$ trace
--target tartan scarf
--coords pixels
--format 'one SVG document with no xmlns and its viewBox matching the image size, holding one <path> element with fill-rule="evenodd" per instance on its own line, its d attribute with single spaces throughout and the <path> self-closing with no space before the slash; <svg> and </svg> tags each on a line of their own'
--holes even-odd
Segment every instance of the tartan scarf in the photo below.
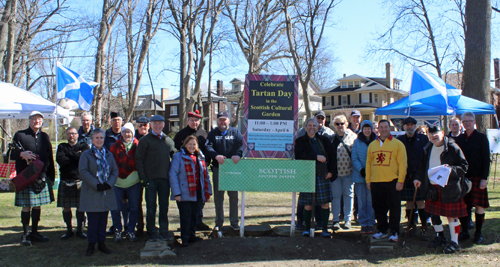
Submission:
<svg viewBox="0 0 500 267">
<path fill-rule="evenodd" d="M 197 185 L 196 178 L 201 179 L 199 167 L 200 168 L 199 161 L 203 167 L 204 175 L 204 181 L 199 181 L 204 183 L 204 187 L 205 201 L 207 201 L 210 197 L 208 186 L 208 175 L 205 160 L 201 160 L 197 154 L 192 156 L 186 153 L 186 154 L 190 156 L 190 159 L 183 158 L 184 162 L 185 169 L 187 177 L 189 193 L 191 197 L 196 196 L 196 189 Z M 194 162 L 197 170 L 193 170 L 191 163 Z"/>
<path fill-rule="evenodd" d="M 96 158 L 97 158 L 97 177 L 100 183 L 102 183 L 102 184 L 107 182 L 110 174 L 110 169 L 109 165 L 106 160 L 105 156 L 106 154 L 106 150 L 103 146 L 101 150 L 97 149 L 94 145 L 91 149 Z"/>
</svg>

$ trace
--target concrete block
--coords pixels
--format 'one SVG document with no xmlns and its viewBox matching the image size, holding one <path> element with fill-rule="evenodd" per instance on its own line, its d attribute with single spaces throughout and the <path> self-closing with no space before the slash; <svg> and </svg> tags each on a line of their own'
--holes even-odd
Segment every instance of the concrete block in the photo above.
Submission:
<svg viewBox="0 0 500 267">
<path fill-rule="evenodd" d="M 271 227 L 268 225 L 247 225 L 249 226 L 245 226 L 244 230 L 245 236 L 262 236 L 270 234 L 272 231 Z"/>
<path fill-rule="evenodd" d="M 160 259 L 160 257 L 161 251 L 142 251 L 141 254 L 141 260 L 153 260 Z"/>
<path fill-rule="evenodd" d="M 146 243 L 146 244 L 142 250 L 143 251 L 163 251 L 169 249 L 169 246 L 168 246 L 166 241 L 161 241 L 153 242 L 148 240 Z"/>
<path fill-rule="evenodd" d="M 177 257 L 177 255 L 172 251 L 168 249 L 166 250 L 165 250 L 159 254 L 159 256 L 161 259 L 165 259 L 175 257 Z"/>
</svg>

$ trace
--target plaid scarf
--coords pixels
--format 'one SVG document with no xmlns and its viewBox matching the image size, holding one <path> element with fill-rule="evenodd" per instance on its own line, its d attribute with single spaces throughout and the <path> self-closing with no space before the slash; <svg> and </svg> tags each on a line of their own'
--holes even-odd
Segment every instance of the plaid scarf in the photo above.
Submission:
<svg viewBox="0 0 500 267">
<path fill-rule="evenodd" d="M 191 197 L 196 196 L 197 180 L 200 180 L 200 166 L 198 162 L 200 162 L 203 168 L 204 174 L 204 187 L 205 201 L 207 201 L 210 197 L 208 186 L 208 175 L 205 160 L 200 160 L 197 155 L 189 155 L 192 160 L 184 158 L 183 157 L 185 169 L 187 177 L 189 193 Z M 191 163 L 194 162 L 195 165 L 197 170 L 193 170 Z"/>
<path fill-rule="evenodd" d="M 96 157 L 97 159 L 97 177 L 100 183 L 102 183 L 102 184 L 107 182 L 110 174 L 110 169 L 109 165 L 106 160 L 105 155 L 106 155 L 106 151 L 104 147 L 103 146 L 101 150 L 99 150 L 94 146 L 92 146 L 91 150 Z"/>
</svg>

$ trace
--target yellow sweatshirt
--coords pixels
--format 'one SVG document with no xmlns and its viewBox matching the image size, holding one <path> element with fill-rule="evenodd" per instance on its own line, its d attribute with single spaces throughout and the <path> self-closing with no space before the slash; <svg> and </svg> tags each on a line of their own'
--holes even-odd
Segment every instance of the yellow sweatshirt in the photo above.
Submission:
<svg viewBox="0 0 500 267">
<path fill-rule="evenodd" d="M 391 136 L 384 141 L 381 147 L 381 140 L 378 138 L 369 145 L 367 153 L 366 170 L 366 183 L 375 182 L 390 182 L 397 178 L 399 182 L 404 182 L 407 170 L 407 155 L 405 147 L 403 143 L 397 139 Z"/>
</svg>

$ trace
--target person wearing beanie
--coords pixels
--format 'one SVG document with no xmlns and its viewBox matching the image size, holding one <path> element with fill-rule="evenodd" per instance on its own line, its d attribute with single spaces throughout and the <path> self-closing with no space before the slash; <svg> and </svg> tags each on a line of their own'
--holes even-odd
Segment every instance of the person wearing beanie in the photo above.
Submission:
<svg viewBox="0 0 500 267">
<path fill-rule="evenodd" d="M 430 242 L 428 246 L 432 248 L 437 248 L 446 245 L 443 252 L 447 254 L 458 252 L 461 248 L 458 243 L 459 238 L 460 226 L 458 218 L 463 217 L 467 214 L 466 207 L 463 197 L 466 192 L 464 189 L 465 175 L 469 166 L 465 157 L 461 149 L 452 139 L 445 136 L 443 130 L 438 126 L 431 126 L 429 130 L 430 143 L 425 146 L 419 169 L 419 174 L 414 181 L 414 186 L 420 189 L 427 197 L 424 210 L 431 214 L 432 223 L 436 235 L 435 239 Z M 435 179 L 428 174 L 428 170 L 439 166 L 445 166 L 451 168 L 451 172 L 448 176 L 448 180 L 445 186 L 440 185 L 435 181 L 441 178 L 439 176 Z M 451 240 L 449 243 L 445 237 L 442 222 L 439 216 L 446 216 L 448 220 Z"/>
<path fill-rule="evenodd" d="M 104 146 L 108 151 L 112 145 L 117 141 L 120 139 L 121 135 L 122 124 L 123 122 L 122 117 L 121 117 L 119 112 L 111 112 L 110 115 L 111 122 L 111 126 L 106 132 L 104 144 Z"/>
<path fill-rule="evenodd" d="M 134 132 L 135 132 L 133 124 L 129 122 L 124 125 L 121 130 L 121 138 L 111 146 L 110 151 L 113 155 L 118 168 L 118 178 L 115 184 L 114 188 L 117 205 L 117 210 L 111 211 L 115 236 L 115 242 L 120 243 L 122 240 L 122 226 L 120 213 L 123 202 L 124 194 L 126 194 L 128 201 L 128 208 L 129 214 L 128 222 L 126 226 L 126 238 L 133 242 L 137 241 L 135 231 L 138 215 L 139 205 L 141 197 L 141 186 L 139 177 L 136 168 L 135 154 L 139 141 L 134 136 Z"/>
<path fill-rule="evenodd" d="M 377 137 L 373 130 L 373 125 L 370 121 L 366 120 L 360 124 L 360 131 L 357 138 L 354 142 L 352 149 L 352 161 L 353 169 L 352 180 L 353 180 L 356 193 L 355 195 L 358 200 L 358 221 L 361 226 L 361 234 L 372 234 L 374 230 L 373 226 L 375 223 L 374 211 L 372 205 L 372 199 L 370 190 L 368 190 L 365 178 L 366 176 L 366 160 L 368 147 L 372 141 L 374 141 Z"/>
</svg>

